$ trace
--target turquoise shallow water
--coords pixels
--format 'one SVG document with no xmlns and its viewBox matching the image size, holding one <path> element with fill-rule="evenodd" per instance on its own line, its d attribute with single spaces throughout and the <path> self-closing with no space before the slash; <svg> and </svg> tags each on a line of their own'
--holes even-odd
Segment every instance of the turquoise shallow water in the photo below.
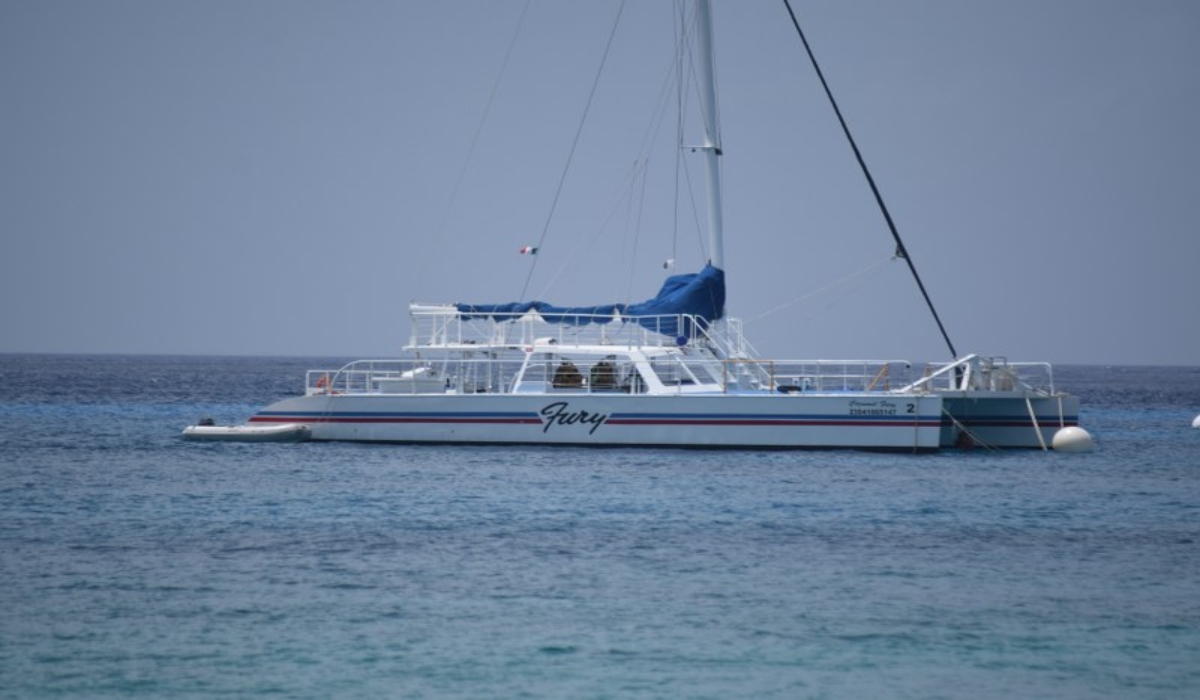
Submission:
<svg viewBox="0 0 1200 700">
<path fill-rule="evenodd" d="M 285 358 L 7 356 L 0 380 L 0 696 L 159 697 L 275 694 L 290 697 L 972 697 L 1176 698 L 1200 695 L 1200 431 L 1189 427 L 1200 408 L 1200 368 L 1061 368 L 1056 379 L 1084 398 L 1083 424 L 1098 438 L 1098 451 L 1085 455 L 972 451 L 919 456 L 842 452 L 735 452 L 184 443 L 178 431 L 202 415 L 238 423 L 264 403 L 299 390 L 303 369 L 327 362 Z"/>
</svg>

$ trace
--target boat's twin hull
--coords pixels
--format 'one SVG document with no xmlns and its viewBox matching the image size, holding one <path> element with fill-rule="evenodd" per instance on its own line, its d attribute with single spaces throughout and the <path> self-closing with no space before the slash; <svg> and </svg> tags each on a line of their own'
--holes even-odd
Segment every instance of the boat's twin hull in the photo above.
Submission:
<svg viewBox="0 0 1200 700">
<path fill-rule="evenodd" d="M 942 394 L 945 412 L 941 441 L 942 446 L 976 446 L 1010 448 L 1046 448 L 1052 444 L 1055 433 L 1063 427 L 1078 426 L 1079 398 L 1071 395 L 1027 396 L 1020 392 L 947 392 Z"/>
<path fill-rule="evenodd" d="M 301 423 L 310 426 L 312 439 L 412 443 L 519 444 L 665 446 L 713 448 L 848 448 L 906 451 L 935 451 L 940 445 L 942 398 L 932 395 L 736 395 L 632 396 L 625 394 L 565 393 L 545 395 L 397 395 L 393 394 L 313 395 L 282 400 L 251 417 L 252 424 Z"/>
</svg>

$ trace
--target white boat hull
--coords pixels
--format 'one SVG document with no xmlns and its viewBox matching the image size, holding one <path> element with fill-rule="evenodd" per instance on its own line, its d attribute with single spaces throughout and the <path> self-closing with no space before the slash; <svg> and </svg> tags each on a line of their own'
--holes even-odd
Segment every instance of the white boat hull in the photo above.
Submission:
<svg viewBox="0 0 1200 700">
<path fill-rule="evenodd" d="M 200 425 L 189 426 L 182 431 L 184 439 L 198 441 L 274 442 L 295 442 L 308 440 L 311 436 L 311 429 L 306 425 L 293 422 L 256 425 L 230 426 Z"/>
<path fill-rule="evenodd" d="M 254 426 L 299 422 L 311 426 L 311 439 L 409 443 L 526 444 L 731 448 L 849 448 L 906 451 L 932 451 L 940 446 L 942 398 L 934 395 L 830 395 L 792 394 L 641 396 L 581 392 L 533 395 L 443 394 L 312 395 L 285 399 L 270 406 L 249 419 Z"/>
</svg>

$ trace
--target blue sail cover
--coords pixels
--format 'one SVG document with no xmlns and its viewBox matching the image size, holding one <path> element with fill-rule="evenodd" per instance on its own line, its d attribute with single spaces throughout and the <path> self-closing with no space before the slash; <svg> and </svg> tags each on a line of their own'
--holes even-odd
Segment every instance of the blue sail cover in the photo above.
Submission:
<svg viewBox="0 0 1200 700">
<path fill-rule="evenodd" d="M 710 264 L 699 272 L 668 277 L 655 298 L 636 304 L 609 304 L 596 306 L 560 307 L 537 301 L 483 305 L 455 304 L 463 320 L 491 317 L 495 320 L 509 320 L 535 309 L 546 322 L 581 326 L 593 323 L 608 323 L 619 314 L 624 321 L 635 321 L 647 329 L 670 335 L 691 335 L 693 330 L 685 319 L 682 328 L 677 319 L 649 318 L 666 316 L 689 315 L 710 323 L 722 317 L 724 313 L 725 295 L 724 272 Z"/>
</svg>

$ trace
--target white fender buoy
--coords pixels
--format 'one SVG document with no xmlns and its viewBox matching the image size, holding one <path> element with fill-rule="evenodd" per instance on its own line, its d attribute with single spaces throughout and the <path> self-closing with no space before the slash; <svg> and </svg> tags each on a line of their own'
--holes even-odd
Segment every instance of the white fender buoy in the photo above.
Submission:
<svg viewBox="0 0 1200 700">
<path fill-rule="evenodd" d="M 1094 447 L 1093 437 L 1085 429 L 1075 426 L 1061 428 L 1054 435 L 1052 442 L 1053 450 L 1061 452 L 1090 452 Z"/>
<path fill-rule="evenodd" d="M 1192 427 L 1195 428 L 1200 428 L 1200 415 L 1197 415 L 1192 422 Z"/>
</svg>

